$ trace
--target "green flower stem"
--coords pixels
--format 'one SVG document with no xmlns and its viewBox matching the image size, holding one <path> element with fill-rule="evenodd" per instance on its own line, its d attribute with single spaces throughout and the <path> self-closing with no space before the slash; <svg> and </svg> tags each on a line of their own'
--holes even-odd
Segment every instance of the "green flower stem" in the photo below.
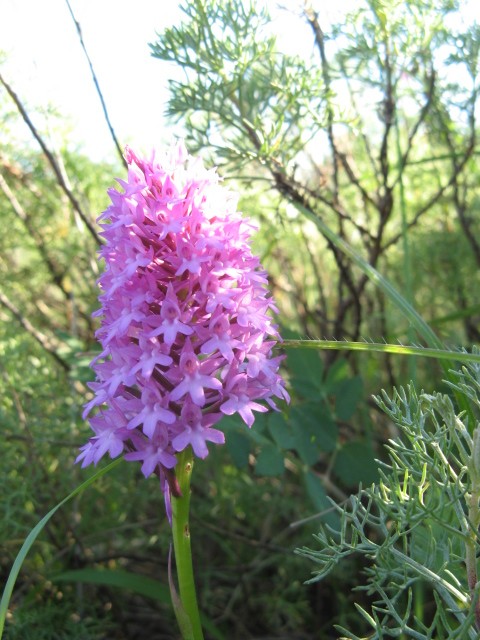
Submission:
<svg viewBox="0 0 480 640">
<path fill-rule="evenodd" d="M 476 599 L 475 606 L 475 619 L 477 630 L 480 630 L 480 602 L 476 594 L 477 586 L 477 559 L 476 559 L 478 527 L 480 522 L 479 501 L 479 489 L 477 486 L 467 498 L 469 511 L 469 522 L 472 523 L 466 543 L 466 548 L 465 561 L 467 573 L 468 586 L 471 594 L 472 600 Z"/>
<path fill-rule="evenodd" d="M 478 598 L 477 590 L 478 586 L 477 562 L 478 534 L 480 523 L 480 509 L 479 505 L 480 497 L 480 462 L 479 458 L 480 450 L 480 429 L 478 426 L 473 433 L 471 458 L 469 466 L 469 474 L 471 481 L 471 491 L 466 497 L 468 509 L 468 522 L 467 537 L 465 545 L 466 549 L 465 558 L 468 585 L 472 600 L 475 600 L 475 619 L 477 630 L 480 631 L 480 598 Z"/>
<path fill-rule="evenodd" d="M 181 606 L 181 610 L 175 607 L 178 622 L 184 636 L 184 640 L 204 640 L 198 607 L 194 580 L 190 538 L 189 517 L 190 495 L 190 481 L 193 468 L 193 458 L 192 451 L 189 447 L 178 455 L 178 462 L 176 466 L 176 474 L 181 492 L 181 497 L 172 497 L 172 526 L 173 540 Z M 186 616 L 188 620 L 186 625 L 182 616 Z"/>
</svg>

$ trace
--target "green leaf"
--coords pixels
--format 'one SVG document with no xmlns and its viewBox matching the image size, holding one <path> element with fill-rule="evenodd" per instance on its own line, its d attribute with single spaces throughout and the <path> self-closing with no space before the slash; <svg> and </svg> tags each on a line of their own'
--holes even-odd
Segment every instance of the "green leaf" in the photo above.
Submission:
<svg viewBox="0 0 480 640">
<path fill-rule="evenodd" d="M 308 495 L 311 500 L 313 505 L 316 510 L 321 511 L 331 508 L 331 505 L 328 500 L 323 484 L 317 474 L 310 470 L 307 470 L 304 475 L 306 487 Z"/>
<path fill-rule="evenodd" d="M 282 413 L 274 412 L 269 415 L 268 426 L 269 432 L 276 443 L 279 447 L 285 450 L 293 449 L 295 445 L 295 438 L 291 426 Z"/>
<path fill-rule="evenodd" d="M 348 378 L 349 374 L 349 369 L 348 364 L 346 360 L 342 358 L 336 360 L 329 369 L 325 381 L 325 386 L 327 394 L 335 394 L 342 383 Z"/>
<path fill-rule="evenodd" d="M 227 446 L 231 433 L 239 433 L 245 437 L 250 443 L 254 442 L 260 446 L 263 446 L 271 442 L 268 434 L 263 435 L 267 428 L 267 413 L 255 413 L 255 422 L 251 429 L 248 427 L 238 414 L 230 416 L 223 417 L 219 425 L 226 434 Z"/>
<path fill-rule="evenodd" d="M 340 528 L 340 518 L 328 498 L 322 482 L 318 475 L 311 470 L 307 470 L 304 474 L 304 477 L 307 493 L 315 509 L 322 514 L 320 519 L 333 528 L 337 530 Z"/>
<path fill-rule="evenodd" d="M 321 452 L 330 452 L 335 449 L 338 435 L 338 430 L 336 425 L 332 418 L 329 410 L 325 403 L 306 403 L 293 409 L 291 413 L 291 422 L 295 440 L 295 447 L 301 458 L 306 464 L 310 466 L 316 462 Z"/>
<path fill-rule="evenodd" d="M 226 441 L 226 446 L 228 451 L 232 458 L 234 464 L 239 470 L 247 466 L 248 466 L 249 457 L 251 446 L 250 438 L 246 434 L 236 431 L 232 431 L 227 434 Z"/>
<path fill-rule="evenodd" d="M 332 243 L 354 262 L 371 281 L 375 285 L 379 287 L 408 320 L 419 334 L 423 337 L 429 346 L 438 349 L 444 349 L 443 343 L 419 314 L 412 306 L 393 286 L 389 281 L 360 255 L 351 245 L 338 235 L 317 215 L 297 202 L 293 205 L 302 212 L 308 219 L 312 220 L 322 234 L 326 236 Z M 440 360 L 441 364 L 448 376 L 448 372 L 449 366 L 447 362 Z"/>
<path fill-rule="evenodd" d="M 372 448 L 368 443 L 361 441 L 354 441 L 346 444 L 340 449 L 337 455 L 333 469 L 335 473 L 345 485 L 350 486 L 361 484 L 368 485 L 378 481 L 378 466 L 375 460 Z"/>
<path fill-rule="evenodd" d="M 282 341 L 282 349 L 305 349 L 309 350 L 358 351 L 372 353 L 389 353 L 402 356 L 417 356 L 447 361 L 451 361 L 463 363 L 480 363 L 480 353 L 469 353 L 464 350 L 457 351 L 419 346 L 368 342 L 361 342 L 330 340 L 314 340 L 310 339 L 296 340 L 291 339 Z"/>
<path fill-rule="evenodd" d="M 336 417 L 342 421 L 347 421 L 351 418 L 355 411 L 357 406 L 363 395 L 363 379 L 359 376 L 350 378 L 341 382 L 336 391 Z"/>
<path fill-rule="evenodd" d="M 151 578 L 130 572 L 124 571 L 101 569 L 87 568 L 60 573 L 50 578 L 53 582 L 70 582 L 96 584 L 126 589 L 165 604 L 171 604 L 171 599 L 170 591 L 167 586 L 160 582 Z M 211 637 L 217 640 L 224 640 L 225 636 L 215 628 L 215 626 L 211 620 L 200 614 L 203 626 L 208 630 Z"/>
<path fill-rule="evenodd" d="M 302 397 L 316 400 L 321 396 L 323 369 L 323 364 L 318 354 L 314 351 L 299 349 L 301 350 L 292 350 L 288 352 L 286 365 L 291 377 L 291 384 L 294 390 Z"/>
<path fill-rule="evenodd" d="M 190 619 L 174 586 L 173 580 L 170 580 L 171 600 L 177 622 L 180 630 L 182 640 L 195 640 L 195 638 Z"/>
<path fill-rule="evenodd" d="M 303 463 L 309 466 L 314 465 L 319 459 L 321 451 L 319 447 L 313 443 L 307 430 L 300 427 L 296 430 L 295 441 L 295 448 Z"/>
<path fill-rule="evenodd" d="M 255 473 L 260 476 L 281 476 L 284 472 L 284 457 L 281 451 L 272 444 L 264 447 L 258 455 L 255 468 Z"/>
<path fill-rule="evenodd" d="M 65 498 L 46 514 L 36 526 L 30 532 L 17 555 L 7 580 L 0 604 L 0 640 L 2 637 L 9 603 L 15 583 L 23 563 L 29 551 L 36 539 L 53 515 L 65 504 L 71 499 L 86 489 L 98 479 L 110 471 L 121 463 L 124 458 L 119 458 L 107 466 L 93 474 L 89 479 L 84 482 L 75 489 Z"/>
<path fill-rule="evenodd" d="M 144 596 L 163 603 L 170 604 L 170 593 L 168 587 L 162 583 L 149 577 L 126 571 L 87 568 L 69 571 L 51 577 L 52 582 L 71 582 L 96 584 L 127 589 Z"/>
<path fill-rule="evenodd" d="M 225 433 L 235 430 L 242 429 L 244 425 L 243 421 L 238 414 L 234 414 L 230 416 L 223 416 L 219 424 L 219 425 Z"/>
<path fill-rule="evenodd" d="M 254 424 L 249 432 L 252 434 L 252 437 L 261 436 L 263 440 L 263 435 L 267 428 L 268 420 L 268 413 L 255 412 L 255 420 Z M 242 426 L 248 428 L 242 420 Z"/>
</svg>

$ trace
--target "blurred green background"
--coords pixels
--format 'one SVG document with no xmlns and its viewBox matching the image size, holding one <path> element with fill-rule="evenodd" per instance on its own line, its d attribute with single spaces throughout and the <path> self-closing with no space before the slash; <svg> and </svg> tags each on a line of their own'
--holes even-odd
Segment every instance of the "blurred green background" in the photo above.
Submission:
<svg viewBox="0 0 480 640">
<path fill-rule="evenodd" d="M 390 301 L 294 205 L 309 209 L 395 285 L 435 330 L 447 347 L 471 347 L 479 338 L 480 209 L 477 128 L 480 30 L 463 3 L 421 0 L 357 2 L 338 24 L 323 24 L 321 4 L 248 3 L 237 0 L 191 0 L 183 3 L 182 19 L 170 27 L 157 26 L 158 37 L 145 45 L 145 60 L 152 53 L 160 75 L 169 75 L 167 117 L 172 132 L 182 131 L 189 150 L 217 167 L 226 186 L 240 192 L 240 209 L 260 225 L 253 244 L 269 274 L 283 337 L 421 344 L 421 340 Z M 360 484 L 375 482 L 383 443 L 396 432 L 370 400 L 371 394 L 411 380 L 426 390 L 443 388 L 436 362 L 381 354 L 290 349 L 283 367 L 293 401 L 279 413 L 259 414 L 251 432 L 236 418 L 222 420 L 228 443 L 197 464 L 193 479 L 192 534 L 200 603 L 208 639 L 308 640 L 336 637 L 334 623 L 363 632 L 353 604 L 369 597 L 353 592 L 363 567 L 350 560 L 322 584 L 304 585 L 314 567 L 293 553 L 295 548 L 309 543 L 320 519 L 335 527 L 339 523 L 328 497 L 340 504 Z M 90 397 L 88 364 L 97 350 L 91 313 L 97 308 L 98 242 L 95 219 L 108 205 L 106 191 L 125 170 L 112 140 L 110 159 L 99 162 L 76 143 L 61 112 L 16 91 L 15 78 L 0 69 L 0 220 L 0 422 L 3 438 L 0 471 L 0 570 L 3 582 L 26 535 L 45 513 L 93 472 L 73 466 L 78 448 L 91 434 L 81 416 L 82 406 Z M 28 555 L 12 599 L 6 634 L 8 640 L 178 638 L 168 593 L 167 564 L 170 534 L 157 481 L 144 480 L 137 465 L 124 463 L 56 514 Z M 284 49 L 268 10 L 289 20 L 309 41 L 308 55 L 297 55 Z M 133 68 L 124 80 L 127 100 L 149 100 L 148 86 L 137 86 Z"/>
</svg>

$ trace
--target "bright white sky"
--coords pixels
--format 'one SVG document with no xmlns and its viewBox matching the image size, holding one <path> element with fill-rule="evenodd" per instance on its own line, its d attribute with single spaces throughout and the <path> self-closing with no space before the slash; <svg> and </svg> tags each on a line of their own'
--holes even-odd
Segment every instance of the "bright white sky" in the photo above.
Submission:
<svg viewBox="0 0 480 640">
<path fill-rule="evenodd" d="M 81 28 L 84 40 L 102 90 L 112 123 L 122 146 L 126 143 L 147 150 L 157 144 L 170 141 L 176 134 L 174 128 L 165 126 L 163 115 L 168 95 L 166 63 L 151 58 L 148 43 L 154 41 L 156 32 L 178 21 L 183 15 L 179 8 L 180 0 L 69 0 Z M 7 60 L 2 66 L 2 73 L 27 107 L 53 105 L 72 122 L 73 140 L 81 142 L 84 149 L 95 159 L 105 158 L 114 151 L 87 63 L 65 0 L 0 0 L 0 50 L 7 52 Z M 275 30 L 283 33 L 283 47 L 300 53 L 307 46 L 313 50 L 311 33 L 305 25 L 293 30 L 291 17 L 283 13 L 276 20 Z M 298 0 L 263 0 L 274 12 L 278 4 L 298 7 Z M 343 10 L 357 0 L 338 0 L 339 8 Z"/>
<path fill-rule="evenodd" d="M 155 41 L 155 33 L 178 19 L 180 12 L 177 0 L 71 0 L 71 6 L 81 26 L 84 40 L 100 84 L 113 125 L 122 145 L 128 141 L 147 148 L 171 137 L 171 132 L 165 135 L 162 115 L 168 93 L 165 79 L 161 77 L 166 66 L 150 56 L 148 42 Z M 52 104 L 58 107 L 62 114 L 71 116 L 75 140 L 83 141 L 86 150 L 98 158 L 114 152 L 111 140 L 87 63 L 65 0 L 0 0 L 0 49 L 7 51 L 7 61 L 2 67 L 2 73 L 20 97 L 32 106 Z"/>
<path fill-rule="evenodd" d="M 168 94 L 166 65 L 150 56 L 148 43 L 156 39 L 155 33 L 180 20 L 179 0 L 71 0 L 71 5 L 82 28 L 83 37 L 101 86 L 110 116 L 122 146 L 127 142 L 146 150 L 157 144 L 169 141 L 176 132 L 164 123 L 163 115 Z M 65 0 L 0 0 L 0 50 L 5 50 L 8 56 L 1 72 L 28 107 L 52 104 L 71 119 L 74 140 L 82 143 L 85 151 L 97 160 L 115 153 L 85 58 Z M 282 46 L 297 52 L 312 50 L 312 38 L 309 30 L 295 30 L 293 20 L 284 14 L 275 27 L 280 33 Z M 327 8 L 321 0 L 322 12 L 342 12 L 359 0 L 338 0 Z M 480 2 L 476 0 L 462 0 L 468 13 L 480 14 Z M 298 0 L 265 0 L 274 11 L 276 4 L 295 5 Z"/>
</svg>

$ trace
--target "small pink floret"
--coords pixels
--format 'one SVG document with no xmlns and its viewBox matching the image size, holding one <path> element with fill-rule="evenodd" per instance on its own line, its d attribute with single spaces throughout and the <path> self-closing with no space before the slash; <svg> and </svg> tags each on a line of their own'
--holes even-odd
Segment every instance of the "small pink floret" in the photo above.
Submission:
<svg viewBox="0 0 480 640">
<path fill-rule="evenodd" d="M 142 462 L 142 473 L 146 476 L 157 473 L 169 505 L 169 485 L 179 452 L 190 446 L 197 457 L 204 458 L 208 455 L 207 443 L 223 444 L 225 435 L 213 426 L 224 416 L 238 413 L 250 428 L 257 412 L 275 406 L 274 398 L 289 399 L 279 372 L 281 358 L 272 354 L 280 337 L 270 315 L 276 309 L 267 289 L 267 276 L 250 247 L 250 235 L 254 227 L 236 211 L 237 197 L 219 184 L 215 171 L 205 169 L 201 161 L 190 157 L 183 143 L 144 159 L 128 147 L 124 155 L 128 165 L 128 180 L 118 180 L 122 191 L 109 190 L 111 204 L 99 218 L 105 243 L 100 252 L 106 267 L 99 280 L 101 308 L 93 314 L 102 320 L 96 335 L 103 351 L 91 362 L 97 378 L 90 386 L 94 396 L 86 403 L 84 417 L 96 410 L 90 422 L 94 435 L 81 449 L 77 460 L 84 466 L 97 463 L 105 454 L 114 458 L 124 453 L 127 460 Z"/>
</svg>

